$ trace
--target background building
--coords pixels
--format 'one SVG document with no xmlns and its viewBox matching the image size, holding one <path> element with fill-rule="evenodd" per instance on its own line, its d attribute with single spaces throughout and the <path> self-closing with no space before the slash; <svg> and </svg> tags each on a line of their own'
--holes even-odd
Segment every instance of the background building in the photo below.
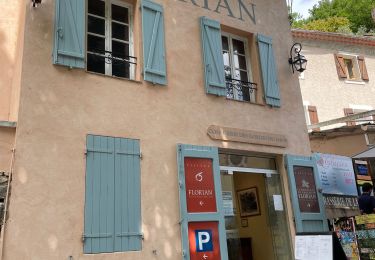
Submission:
<svg viewBox="0 0 375 260">
<path fill-rule="evenodd" d="M 365 36 L 361 37 L 334 33 L 300 30 L 292 30 L 292 34 L 295 41 L 303 44 L 303 53 L 308 60 L 308 69 L 300 75 L 300 83 L 305 111 L 307 125 L 311 125 L 309 135 L 312 151 L 317 152 L 341 155 L 352 157 L 374 146 L 375 142 L 375 130 L 374 126 L 375 106 L 375 38 L 371 36 Z M 367 158 L 362 159 L 357 157 L 354 166 L 358 178 L 362 180 L 369 180 L 374 179 L 374 161 Z"/>
</svg>

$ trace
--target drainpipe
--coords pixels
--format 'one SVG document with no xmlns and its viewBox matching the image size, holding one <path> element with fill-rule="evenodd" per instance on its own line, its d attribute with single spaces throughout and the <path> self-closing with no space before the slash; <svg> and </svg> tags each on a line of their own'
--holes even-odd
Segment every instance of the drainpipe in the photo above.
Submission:
<svg viewBox="0 0 375 260">
<path fill-rule="evenodd" d="M 10 186 L 11 181 L 12 177 L 14 162 L 15 152 L 15 148 L 12 149 L 12 154 L 9 172 L 7 189 L 6 194 L 4 205 L 4 214 L 2 223 L 2 227 L 0 237 L 0 260 L 4 259 L 3 258 L 3 253 L 4 239 L 6 222 L 8 209 L 9 200 Z"/>
</svg>

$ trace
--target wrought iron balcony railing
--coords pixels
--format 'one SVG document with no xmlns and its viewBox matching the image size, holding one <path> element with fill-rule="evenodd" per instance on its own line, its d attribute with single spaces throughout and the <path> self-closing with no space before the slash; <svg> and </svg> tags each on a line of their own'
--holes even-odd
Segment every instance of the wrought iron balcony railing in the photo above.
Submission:
<svg viewBox="0 0 375 260">
<path fill-rule="evenodd" d="M 248 82 L 240 80 L 230 78 L 226 78 L 227 97 L 229 98 L 233 98 L 243 100 L 249 100 L 249 99 L 245 97 L 250 97 L 250 95 L 253 91 L 257 89 L 257 84 L 252 82 Z"/>
<path fill-rule="evenodd" d="M 124 55 L 123 54 L 109 51 L 100 49 L 95 49 L 87 52 L 91 54 L 100 57 L 104 57 L 105 59 L 105 63 L 109 64 L 113 64 L 114 62 L 119 63 L 125 64 L 129 65 L 132 64 L 136 65 L 137 63 L 137 57 Z"/>
</svg>

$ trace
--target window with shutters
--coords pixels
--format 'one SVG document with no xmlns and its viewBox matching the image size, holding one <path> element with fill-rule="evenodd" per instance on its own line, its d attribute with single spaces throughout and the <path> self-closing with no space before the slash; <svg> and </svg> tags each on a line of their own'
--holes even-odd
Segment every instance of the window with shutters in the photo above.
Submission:
<svg viewBox="0 0 375 260">
<path fill-rule="evenodd" d="M 88 135 L 86 147 L 86 169 L 85 192 L 84 231 L 83 235 L 84 249 L 84 253 L 90 254 L 132 251 L 137 251 L 141 250 L 142 238 L 141 228 L 140 173 L 140 149 L 139 140 L 133 139 L 102 136 Z"/>
<path fill-rule="evenodd" d="M 132 22 L 132 6 L 124 1 L 108 0 L 87 0 L 87 7 L 87 71 L 128 79 L 134 79 L 135 75 L 135 68 L 137 60 L 134 56 L 133 47 Z"/>
<path fill-rule="evenodd" d="M 227 98 L 238 100 L 245 101 L 255 102 L 255 92 L 256 84 L 252 82 L 252 77 L 250 59 L 248 52 L 249 52 L 247 39 L 232 34 L 226 33 L 222 33 L 221 40 L 222 38 L 222 48 L 224 67 L 225 77 L 227 92 Z"/>
<path fill-rule="evenodd" d="M 334 56 L 338 75 L 340 79 L 345 79 L 347 83 L 356 82 L 360 82 L 369 80 L 364 57 L 362 56 L 346 54 L 335 54 Z"/>
</svg>

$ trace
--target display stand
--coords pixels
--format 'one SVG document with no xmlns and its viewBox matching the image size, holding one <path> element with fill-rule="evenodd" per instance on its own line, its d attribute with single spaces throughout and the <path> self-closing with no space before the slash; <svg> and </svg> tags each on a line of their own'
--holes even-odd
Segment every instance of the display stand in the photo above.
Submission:
<svg viewBox="0 0 375 260">
<path fill-rule="evenodd" d="M 297 233 L 295 240 L 295 259 L 298 260 L 339 260 L 346 259 L 345 253 L 335 232 L 310 232 L 308 233 Z"/>
</svg>

